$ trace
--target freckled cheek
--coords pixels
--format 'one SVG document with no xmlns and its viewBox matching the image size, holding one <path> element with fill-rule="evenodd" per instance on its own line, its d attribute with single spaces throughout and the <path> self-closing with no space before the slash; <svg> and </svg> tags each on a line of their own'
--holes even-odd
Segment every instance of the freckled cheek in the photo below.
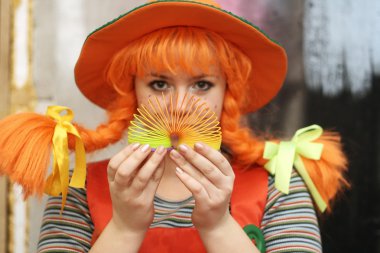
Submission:
<svg viewBox="0 0 380 253">
<path fill-rule="evenodd" d="M 147 104 L 148 100 L 152 98 L 152 90 L 150 90 L 146 83 L 146 81 L 138 80 L 136 80 L 135 83 L 135 92 L 138 106 L 140 107 L 143 104 Z"/>
<path fill-rule="evenodd" d="M 213 105 L 215 106 L 211 107 L 211 108 L 215 113 L 218 119 L 220 120 L 222 109 L 222 105 L 218 103 L 216 104 Z"/>
<path fill-rule="evenodd" d="M 219 120 L 220 118 L 223 106 L 223 101 L 218 99 L 221 97 L 219 95 L 217 96 L 213 96 L 205 97 L 204 99 L 204 103 L 205 101 L 208 107 L 211 111 L 215 112 L 216 115 Z"/>
<path fill-rule="evenodd" d="M 146 93 L 138 93 L 137 96 L 137 102 L 139 107 L 141 107 L 141 105 L 147 105 L 148 103 L 149 98 L 151 100 L 153 99 L 153 95 L 148 93 L 149 92 L 144 92 Z"/>
<path fill-rule="evenodd" d="M 169 96 L 167 96 L 165 101 L 162 97 L 162 96 L 155 94 L 147 92 L 140 95 L 138 95 L 137 98 L 138 107 L 140 107 L 143 105 L 147 108 L 149 109 L 150 107 L 149 103 L 153 104 L 155 108 L 159 105 L 161 108 L 170 107 L 170 101 Z"/>
</svg>

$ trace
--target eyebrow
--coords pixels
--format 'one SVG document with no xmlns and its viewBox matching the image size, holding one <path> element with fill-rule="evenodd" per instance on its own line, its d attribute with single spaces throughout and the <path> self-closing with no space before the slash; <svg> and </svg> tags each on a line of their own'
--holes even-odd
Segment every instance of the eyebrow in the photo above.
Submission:
<svg viewBox="0 0 380 253">
<path fill-rule="evenodd" d="M 170 77 L 160 74 L 155 73 L 151 73 L 148 75 L 155 77 L 157 77 L 168 80 L 168 79 L 172 79 Z M 203 78 L 207 77 L 211 77 L 216 78 L 215 76 L 211 75 L 202 74 L 200 75 L 195 76 L 189 79 L 191 79 L 191 80 Z"/>
<path fill-rule="evenodd" d="M 170 78 L 164 75 L 159 74 L 155 73 L 151 73 L 148 75 L 152 76 L 157 77 L 164 79 L 170 79 Z"/>
</svg>

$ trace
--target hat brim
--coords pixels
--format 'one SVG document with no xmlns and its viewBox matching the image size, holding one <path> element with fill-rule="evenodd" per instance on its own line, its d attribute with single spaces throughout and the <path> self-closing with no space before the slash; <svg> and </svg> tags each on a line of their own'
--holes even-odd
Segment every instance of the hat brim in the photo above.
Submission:
<svg viewBox="0 0 380 253">
<path fill-rule="evenodd" d="M 219 34 L 225 39 L 235 45 L 252 60 L 252 72 L 247 89 L 244 93 L 246 97 L 241 109 L 243 113 L 255 111 L 269 102 L 278 92 L 285 78 L 287 70 L 287 58 L 284 49 L 249 22 L 233 14 L 213 6 L 197 2 L 187 1 L 156 1 L 140 6 L 99 28 L 87 37 L 74 70 L 76 84 L 83 94 L 92 102 L 103 108 L 107 108 L 110 102 L 114 100 L 117 95 L 116 91 L 106 83 L 105 70 L 113 56 L 130 42 L 144 35 L 161 28 L 177 26 L 189 26 L 202 28 L 213 31 Z"/>
</svg>

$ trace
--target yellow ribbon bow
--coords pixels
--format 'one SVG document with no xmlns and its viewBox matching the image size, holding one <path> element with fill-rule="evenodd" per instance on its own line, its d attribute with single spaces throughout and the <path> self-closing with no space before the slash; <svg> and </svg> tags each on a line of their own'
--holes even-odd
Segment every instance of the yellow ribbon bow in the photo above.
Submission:
<svg viewBox="0 0 380 253">
<path fill-rule="evenodd" d="M 318 125 L 313 125 L 301 129 L 297 131 L 291 141 L 283 141 L 278 144 L 271 142 L 266 142 L 263 157 L 269 160 L 264 166 L 269 172 L 271 174 L 275 176 L 275 187 L 280 191 L 288 195 L 292 168 L 295 167 L 299 174 L 303 179 L 321 212 L 325 211 L 327 206 L 314 184 L 309 175 L 300 156 L 314 160 L 320 160 L 324 144 L 311 142 L 321 136 L 324 130 Z"/>
<path fill-rule="evenodd" d="M 60 106 L 49 106 L 46 114 L 57 122 L 55 127 L 52 141 L 53 143 L 53 170 L 47 179 L 45 188 L 45 192 L 53 196 L 58 196 L 62 192 L 62 203 L 61 212 L 62 212 L 67 198 L 68 186 L 79 188 L 85 188 L 86 170 L 86 161 L 84 145 L 76 128 L 70 123 L 74 116 L 72 110 L 66 107 Z M 68 138 L 68 134 L 74 135 L 75 139 L 75 167 L 70 181 L 69 179 L 69 159 Z M 66 112 L 65 116 L 60 114 Z"/>
</svg>

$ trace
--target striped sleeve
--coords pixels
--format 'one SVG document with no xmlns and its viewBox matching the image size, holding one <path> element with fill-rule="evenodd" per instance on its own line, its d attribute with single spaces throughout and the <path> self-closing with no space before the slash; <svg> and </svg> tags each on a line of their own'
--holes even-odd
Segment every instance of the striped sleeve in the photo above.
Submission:
<svg viewBox="0 0 380 253">
<path fill-rule="evenodd" d="M 288 195 L 279 192 L 274 186 L 274 181 L 273 177 L 269 176 L 268 191 L 268 197 L 263 219 L 261 225 L 261 229 L 265 237 L 267 253 L 290 252 L 310 252 L 317 253 L 322 252 L 320 233 L 315 210 L 309 193 L 302 179 L 297 172 L 293 170 L 291 178 L 289 193 Z"/>
<path fill-rule="evenodd" d="M 89 211 L 86 198 L 86 193 L 84 189 L 76 189 L 70 187 L 64 210 L 62 216 L 60 213 L 62 198 L 60 197 L 49 197 L 44 213 L 41 228 L 37 252 L 41 253 L 52 252 L 74 252 L 81 253 L 90 251 L 92 233 L 94 228 Z"/>
</svg>

